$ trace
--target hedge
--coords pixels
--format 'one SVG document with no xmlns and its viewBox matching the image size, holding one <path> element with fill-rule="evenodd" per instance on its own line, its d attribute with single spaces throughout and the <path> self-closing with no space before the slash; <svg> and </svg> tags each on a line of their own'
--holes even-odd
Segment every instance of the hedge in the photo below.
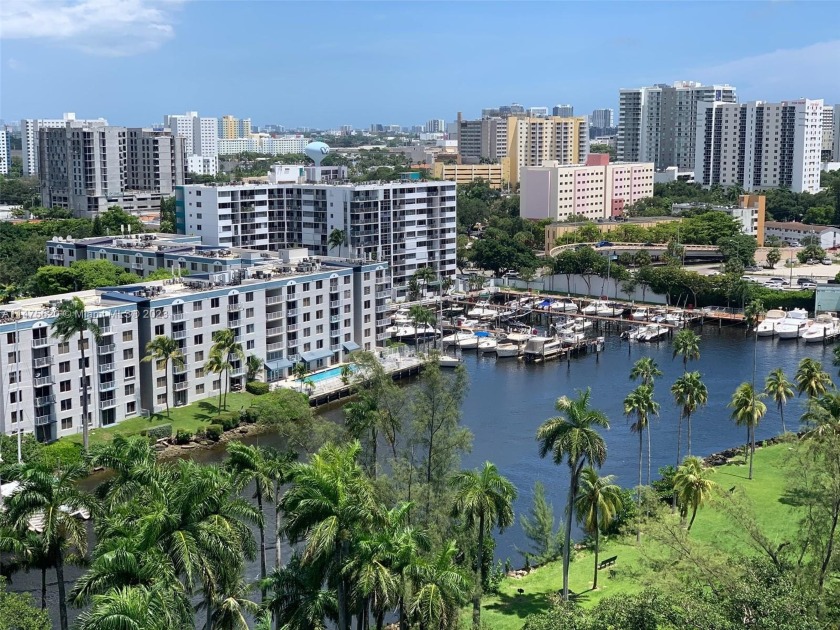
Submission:
<svg viewBox="0 0 840 630">
<path fill-rule="evenodd" d="M 83 445 L 78 443 L 67 440 L 59 440 L 43 446 L 38 456 L 38 461 L 46 467 L 50 469 L 63 468 L 75 464 L 83 463 Z"/>
<path fill-rule="evenodd" d="M 219 440 L 221 435 L 223 431 L 223 427 L 218 424 L 212 424 L 207 426 L 205 430 L 205 436 L 207 439 L 215 442 Z"/>
<path fill-rule="evenodd" d="M 229 431 L 239 426 L 240 422 L 240 415 L 238 411 L 230 411 L 220 414 L 216 419 L 218 424 L 220 424 L 224 431 Z"/>
<path fill-rule="evenodd" d="M 178 429 L 174 438 L 175 443 L 181 445 L 186 444 L 190 442 L 192 438 L 192 434 L 190 431 L 182 429 Z"/>
<path fill-rule="evenodd" d="M 155 441 L 164 438 L 170 438 L 172 435 L 172 424 L 164 424 L 141 431 L 140 435 L 146 436 Z"/>
<path fill-rule="evenodd" d="M 263 395 L 269 392 L 270 388 L 269 384 L 259 381 L 251 381 L 246 384 L 246 391 L 254 395 L 258 396 Z"/>
</svg>

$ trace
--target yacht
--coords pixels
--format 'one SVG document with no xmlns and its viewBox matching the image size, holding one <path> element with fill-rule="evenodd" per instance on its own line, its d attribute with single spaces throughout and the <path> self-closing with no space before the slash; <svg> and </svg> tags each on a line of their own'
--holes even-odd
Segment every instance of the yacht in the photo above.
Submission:
<svg viewBox="0 0 840 630">
<path fill-rule="evenodd" d="M 778 325 L 787 317 L 785 311 L 778 309 L 770 309 L 767 312 L 763 321 L 759 323 L 756 333 L 758 337 L 775 336 Z"/>
<path fill-rule="evenodd" d="M 574 319 L 571 327 L 572 331 L 577 332 L 584 332 L 589 329 L 592 328 L 593 324 L 590 320 L 582 317 Z"/>
<path fill-rule="evenodd" d="M 564 298 L 557 300 L 550 301 L 549 309 L 552 311 L 570 313 L 576 313 L 578 310 L 578 306 L 569 298 Z"/>
<path fill-rule="evenodd" d="M 821 342 L 832 340 L 840 334 L 840 319 L 830 313 L 819 313 L 814 320 L 813 324 L 801 335 L 803 340 L 807 343 Z"/>
<path fill-rule="evenodd" d="M 621 303 L 615 302 L 606 302 L 606 308 L 610 310 L 605 316 L 612 317 L 616 317 L 622 315 L 626 309 L 625 305 Z"/>
<path fill-rule="evenodd" d="M 443 368 L 444 367 L 451 368 L 458 367 L 462 362 L 462 358 L 446 355 L 439 355 L 438 359 L 438 365 Z"/>
<path fill-rule="evenodd" d="M 497 358 L 518 357 L 522 351 L 522 345 L 517 343 L 510 342 L 509 340 L 505 340 L 502 342 L 497 344 L 495 350 Z"/>
<path fill-rule="evenodd" d="M 647 319 L 649 314 L 649 310 L 644 307 L 637 307 L 632 310 L 630 317 L 634 320 L 639 321 L 643 321 Z"/>
<path fill-rule="evenodd" d="M 651 324 L 644 327 L 640 331 L 637 338 L 638 341 L 649 342 L 658 341 L 666 337 L 669 331 L 668 327 L 657 324 Z"/>
<path fill-rule="evenodd" d="M 474 335 L 473 332 L 459 331 L 452 334 L 443 337 L 441 341 L 442 345 L 460 345 L 462 342 L 473 338 Z"/>
<path fill-rule="evenodd" d="M 776 333 L 780 339 L 797 339 L 807 330 L 811 323 L 806 310 L 799 308 L 795 308 L 787 312 L 785 319 L 776 326 Z"/>
<path fill-rule="evenodd" d="M 571 346 L 576 345 L 584 340 L 586 337 L 585 333 L 579 332 L 570 331 L 562 334 L 560 338 L 562 346 Z"/>
<path fill-rule="evenodd" d="M 490 336 L 479 340 L 477 348 L 478 352 L 483 353 L 492 353 L 496 351 L 498 343 L 498 339 L 494 336 Z"/>
<path fill-rule="evenodd" d="M 683 309 L 677 308 L 665 314 L 664 318 L 664 322 L 670 324 L 677 326 L 682 326 L 685 322 L 686 317 Z"/>
<path fill-rule="evenodd" d="M 497 311 L 489 306 L 489 302 L 485 301 L 480 301 L 471 309 L 467 311 L 467 316 L 480 319 L 490 319 L 496 317 Z"/>
<path fill-rule="evenodd" d="M 400 341 L 407 342 L 411 342 L 415 340 L 425 340 L 435 338 L 441 334 L 440 330 L 428 324 L 423 325 L 416 327 L 412 325 L 404 325 L 397 327 L 396 331 L 390 335 Z"/>
<path fill-rule="evenodd" d="M 525 346 L 524 353 L 525 360 L 531 362 L 539 362 L 556 357 L 562 353 L 562 343 L 560 339 L 556 337 L 551 337 L 535 336 L 528 340 Z"/>
<path fill-rule="evenodd" d="M 592 300 L 587 306 L 583 308 L 582 313 L 585 315 L 606 315 L 607 312 L 611 312 L 613 310 L 608 307 L 605 301 L 599 300 Z"/>
<path fill-rule="evenodd" d="M 477 349 L 479 342 L 482 341 L 491 336 L 491 333 L 487 331 L 474 331 L 471 337 L 461 342 L 458 346 L 462 349 Z"/>
</svg>

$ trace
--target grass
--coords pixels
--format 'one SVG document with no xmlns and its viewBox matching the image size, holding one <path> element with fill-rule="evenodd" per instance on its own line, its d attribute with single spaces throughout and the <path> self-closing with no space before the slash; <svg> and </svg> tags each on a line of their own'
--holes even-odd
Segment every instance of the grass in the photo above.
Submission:
<svg viewBox="0 0 840 630">
<path fill-rule="evenodd" d="M 179 407 L 171 407 L 169 417 L 165 412 L 153 414 L 149 418 L 139 417 L 128 419 L 118 423 L 111 427 L 97 429 L 90 432 L 89 436 L 91 445 L 111 442 L 116 435 L 130 436 L 138 434 L 143 430 L 165 424 L 172 424 L 172 432 L 173 436 L 179 429 L 195 433 L 198 429 L 206 427 L 213 423 L 218 413 L 218 395 L 187 405 Z M 247 392 L 235 392 L 227 394 L 227 410 L 231 411 L 250 406 L 254 396 Z M 73 442 L 82 443 L 82 433 L 61 439 Z"/>
<path fill-rule="evenodd" d="M 748 480 L 748 466 L 741 464 L 732 464 L 715 469 L 714 480 L 725 493 L 734 487 L 742 490 L 754 508 L 754 517 L 766 535 L 775 540 L 789 539 L 797 527 L 794 509 L 786 503 L 784 496 L 788 478 L 786 460 L 792 447 L 787 443 L 756 450 L 753 481 Z M 635 537 L 609 540 L 601 546 L 600 559 L 617 556 L 612 578 L 608 569 L 600 571 L 597 591 L 591 590 L 594 565 L 592 551 L 576 553 L 570 566 L 570 590 L 579 595 L 579 600 L 584 607 L 591 607 L 607 596 L 641 591 L 653 577 L 643 561 L 643 553 L 655 552 L 653 541 L 646 541 L 643 534 L 642 547 L 636 546 Z M 562 563 L 558 561 L 544 566 L 519 579 L 506 578 L 497 594 L 485 596 L 482 606 L 482 623 L 495 630 L 521 629 L 528 614 L 546 610 L 549 606 L 549 595 L 562 589 Z M 696 541 L 708 544 L 723 552 L 750 553 L 745 533 L 721 511 L 712 506 L 705 506 L 700 509 L 690 535 Z M 463 610 L 462 627 L 470 627 L 471 608 Z"/>
</svg>

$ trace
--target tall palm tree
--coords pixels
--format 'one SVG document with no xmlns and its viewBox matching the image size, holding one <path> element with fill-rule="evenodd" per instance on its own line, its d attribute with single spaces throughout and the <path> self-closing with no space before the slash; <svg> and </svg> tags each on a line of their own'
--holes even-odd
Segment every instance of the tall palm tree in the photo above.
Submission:
<svg viewBox="0 0 840 630">
<path fill-rule="evenodd" d="M 449 541 L 441 547 L 439 552 L 429 560 L 420 564 L 414 572 L 415 587 L 409 609 L 409 614 L 420 628 L 438 628 L 442 630 L 450 630 L 458 627 L 458 616 L 461 607 L 466 600 L 469 590 L 469 581 L 459 567 L 457 562 L 458 550 L 454 541 Z"/>
<path fill-rule="evenodd" d="M 569 492 L 566 513 L 566 527 L 563 551 L 563 600 L 568 601 L 569 589 L 568 580 L 573 513 L 573 509 L 579 485 L 579 475 L 586 464 L 600 467 L 606 459 L 607 448 L 604 440 L 595 427 L 609 429 L 609 420 L 602 411 L 590 407 L 591 389 L 587 387 L 586 391 L 579 391 L 576 398 L 570 399 L 564 396 L 556 401 L 555 408 L 561 414 L 544 422 L 539 428 L 536 436 L 539 443 L 539 453 L 542 458 L 551 452 L 554 463 L 559 465 L 566 461 L 570 472 Z"/>
<path fill-rule="evenodd" d="M 220 376 L 219 383 L 219 398 L 217 408 L 217 413 L 220 414 L 223 408 L 222 403 L 223 386 L 222 382 L 222 374 L 229 370 L 231 366 L 230 362 L 226 360 L 224 356 L 214 348 L 211 350 L 207 360 L 204 365 L 204 369 Z"/>
<path fill-rule="evenodd" d="M 426 293 L 428 284 L 436 279 L 437 275 L 433 267 L 427 266 L 418 268 L 414 273 L 412 277 L 417 278 L 418 282 L 422 282 L 422 289 L 424 294 Z"/>
<path fill-rule="evenodd" d="M 587 467 L 581 472 L 579 493 L 576 502 L 576 513 L 578 522 L 582 523 L 584 531 L 594 538 L 594 565 L 593 590 L 597 590 L 598 574 L 600 532 L 609 526 L 621 506 L 621 488 L 614 483 L 615 479 L 613 475 L 600 476 L 595 468 Z"/>
<path fill-rule="evenodd" d="M 300 362 L 293 366 L 292 371 L 293 376 L 299 381 L 301 387 L 300 391 L 303 392 L 303 388 L 306 377 L 309 372 L 306 363 Z"/>
<path fill-rule="evenodd" d="M 728 406 L 733 410 L 731 416 L 738 426 L 747 426 L 750 453 L 749 468 L 749 479 L 753 479 L 753 460 L 755 448 L 755 429 L 767 411 L 766 405 L 760 400 L 765 397 L 764 393 L 758 393 L 750 382 L 744 382 L 736 389 Z"/>
<path fill-rule="evenodd" d="M 230 385 L 230 372 L 233 360 L 246 361 L 245 353 L 240 343 L 236 341 L 234 330 L 228 328 L 215 331 L 213 334 L 213 345 L 210 352 L 211 358 L 215 352 L 220 355 L 222 359 L 222 365 L 225 376 L 224 406 L 226 407 L 226 401 L 227 395 Z"/>
<path fill-rule="evenodd" d="M 82 465 L 72 465 L 54 471 L 37 464 L 28 464 L 20 472 L 20 489 L 5 501 L 6 517 L 12 528 L 22 536 L 38 521 L 37 532 L 43 554 L 51 558 L 55 568 L 58 589 L 60 628 L 64 630 L 68 629 L 67 606 L 64 576 L 64 566 L 68 555 L 75 552 L 82 556 L 86 553 L 87 539 L 87 528 L 78 515 L 90 515 L 96 510 L 96 503 L 92 496 L 79 490 L 77 484 L 88 472 Z"/>
<path fill-rule="evenodd" d="M 681 460 L 680 456 L 682 419 L 685 418 L 687 426 L 687 453 L 691 455 L 691 416 L 700 407 L 705 406 L 708 401 L 708 390 L 702 380 L 700 372 L 694 371 L 685 373 L 675 381 L 671 388 L 671 392 L 674 397 L 675 404 L 680 408 L 678 431 L 677 458 L 677 466 Z"/>
<path fill-rule="evenodd" d="M 112 589 L 102 594 L 94 595 L 91 607 L 80 614 L 75 626 L 79 630 L 168 630 L 175 627 L 185 627 L 185 621 L 173 615 L 170 598 L 163 587 L 150 587 L 143 585 L 132 585 Z"/>
<path fill-rule="evenodd" d="M 696 517 L 698 508 L 705 502 L 717 484 L 709 478 L 714 472 L 713 468 L 705 467 L 702 460 L 695 456 L 688 456 L 677 469 L 674 478 L 674 490 L 679 499 L 681 517 L 685 519 L 690 506 L 692 513 L 687 529 L 689 532 Z"/>
<path fill-rule="evenodd" d="M 630 380 L 641 380 L 642 384 L 650 386 L 654 385 L 655 378 L 663 375 L 655 360 L 651 357 L 642 357 L 635 362 L 631 370 L 630 375 Z"/>
<path fill-rule="evenodd" d="M 303 563 L 323 565 L 323 576 L 333 576 L 337 584 L 338 618 L 338 630 L 349 630 L 349 583 L 341 571 L 350 558 L 351 542 L 354 533 L 369 527 L 380 520 L 371 482 L 356 461 L 361 450 L 358 441 L 345 446 L 326 445 L 313 455 L 309 463 L 297 463 L 292 466 L 292 486 L 281 499 L 281 505 L 286 517 L 286 532 L 291 543 L 305 542 L 302 553 Z"/>
<path fill-rule="evenodd" d="M 138 498 L 154 482 L 158 479 L 160 471 L 156 464 L 156 452 L 146 436 L 135 436 L 127 437 L 117 434 L 111 442 L 99 448 L 90 456 L 90 466 L 94 468 L 100 467 L 111 469 L 108 478 L 98 485 L 95 492 L 98 498 L 103 501 L 106 508 L 111 511 L 120 504 Z"/>
<path fill-rule="evenodd" d="M 807 407 L 810 412 L 813 400 L 824 395 L 833 385 L 830 375 L 822 368 L 822 364 L 814 359 L 810 358 L 805 358 L 800 361 L 794 379 L 798 395 L 806 394 L 808 397 Z"/>
<path fill-rule="evenodd" d="M 246 381 L 254 381 L 262 371 L 264 366 L 263 360 L 257 355 L 252 354 L 247 357 L 246 366 Z"/>
<path fill-rule="evenodd" d="M 367 467 L 369 475 L 375 480 L 376 477 L 378 430 L 380 416 L 374 396 L 363 390 L 354 402 L 349 403 L 344 406 L 345 426 L 352 437 L 360 440 L 364 438 L 368 441 L 369 458 Z"/>
<path fill-rule="evenodd" d="M 410 306 L 408 316 L 415 329 L 415 347 L 418 347 L 418 327 L 421 325 L 425 326 L 430 324 L 433 328 L 436 322 L 436 318 L 433 312 L 418 304 Z M 436 335 L 434 335 L 435 343 L 436 346 Z"/>
<path fill-rule="evenodd" d="M 457 473 L 451 482 L 455 490 L 453 516 L 463 518 L 468 528 L 477 528 L 477 550 L 472 619 L 474 628 L 480 629 L 481 598 L 486 575 L 484 557 L 484 538 L 494 526 L 498 526 L 500 533 L 515 522 L 512 504 L 518 493 L 512 483 L 499 473 L 495 465 L 486 461 L 482 469 Z"/>
<path fill-rule="evenodd" d="M 146 344 L 146 355 L 141 359 L 145 362 L 150 362 L 154 361 L 155 365 L 163 369 L 164 373 L 165 384 L 166 412 L 168 417 L 170 416 L 169 399 L 169 366 L 170 362 L 177 367 L 183 366 L 184 362 L 184 357 L 179 346 L 178 342 L 170 337 L 161 335 L 155 337 Z"/>
<path fill-rule="evenodd" d="M 257 502 L 257 508 L 262 516 L 262 521 L 258 523 L 259 531 L 259 547 L 260 577 L 263 581 L 267 578 L 264 501 L 271 501 L 273 483 L 272 468 L 264 450 L 257 446 L 249 446 L 239 442 L 231 442 L 227 447 L 228 456 L 225 462 L 226 469 L 232 474 L 234 487 L 241 492 L 247 485 L 254 484 L 254 497 Z M 261 591 L 261 601 L 265 601 L 265 592 L 264 587 Z"/>
<path fill-rule="evenodd" d="M 751 300 L 744 309 L 744 313 L 746 328 L 745 334 L 748 335 L 751 330 L 759 323 L 759 319 L 765 311 L 763 302 L 760 300 Z"/>
<path fill-rule="evenodd" d="M 778 368 L 771 371 L 768 375 L 765 382 L 765 392 L 769 398 L 775 402 L 780 415 L 783 433 L 786 433 L 784 417 L 784 408 L 789 398 L 793 397 L 794 393 L 792 385 L 781 368 Z"/>
<path fill-rule="evenodd" d="M 639 485 L 642 485 L 641 471 L 642 443 L 643 434 L 646 430 L 648 436 L 648 469 L 647 480 L 650 484 L 651 476 L 651 452 L 650 421 L 652 416 L 658 416 L 660 407 L 659 403 L 654 400 L 653 387 L 648 385 L 639 385 L 624 399 L 624 412 L 628 417 L 635 416 L 636 420 L 631 426 L 631 432 L 639 433 L 640 453 L 640 481 Z"/>
<path fill-rule="evenodd" d="M 88 418 L 89 414 L 88 407 L 89 387 L 87 375 L 86 353 L 86 332 L 98 343 L 101 338 L 101 330 L 95 322 L 87 316 L 84 304 L 80 298 L 75 297 L 71 299 L 62 301 L 58 307 L 57 316 L 51 325 L 52 336 L 66 343 L 78 333 L 80 340 L 82 382 L 82 408 L 83 412 L 82 425 L 84 450 L 87 452 L 89 448 L 89 438 L 88 433 L 89 425 Z"/>
<path fill-rule="evenodd" d="M 328 250 L 331 250 L 335 248 L 339 248 L 339 258 L 341 255 L 341 247 L 346 244 L 347 236 L 346 231 L 336 228 L 329 233 L 327 242 Z"/>
<path fill-rule="evenodd" d="M 252 585 L 246 583 L 241 574 L 237 571 L 226 579 L 219 594 L 214 602 L 214 611 L 211 618 L 212 628 L 216 630 L 249 630 L 248 618 L 257 614 L 261 607 L 249 599 L 249 593 Z M 262 591 L 265 591 L 264 578 L 260 582 Z"/>
<path fill-rule="evenodd" d="M 286 567 L 276 567 L 267 577 L 264 588 L 268 590 L 269 596 L 265 603 L 274 618 L 274 630 L 323 630 L 328 627 L 326 621 L 335 622 L 338 617 L 338 605 L 335 590 L 326 587 L 324 577 L 320 566 L 307 563 L 296 552 Z"/>
<path fill-rule="evenodd" d="M 282 551 L 281 544 L 283 536 L 283 521 L 280 501 L 282 488 L 291 481 L 291 465 L 298 460 L 297 451 L 291 449 L 283 451 L 272 448 L 266 448 L 267 468 L 274 485 L 273 490 L 274 494 L 273 501 L 275 508 L 276 523 L 274 536 L 275 550 L 275 569 L 282 566 Z"/>
<path fill-rule="evenodd" d="M 693 330 L 687 329 L 683 329 L 678 332 L 674 338 L 673 343 L 673 358 L 680 356 L 682 359 L 684 372 L 687 371 L 687 364 L 689 360 L 697 360 L 700 356 L 700 337 Z"/>
</svg>

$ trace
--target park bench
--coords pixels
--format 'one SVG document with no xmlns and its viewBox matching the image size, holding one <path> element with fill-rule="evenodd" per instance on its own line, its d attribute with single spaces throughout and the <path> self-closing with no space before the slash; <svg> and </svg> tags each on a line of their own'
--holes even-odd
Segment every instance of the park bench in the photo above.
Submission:
<svg viewBox="0 0 840 630">
<path fill-rule="evenodd" d="M 611 566 L 615 564 L 618 556 L 612 556 L 598 563 L 598 570 L 600 570 Z"/>
</svg>

